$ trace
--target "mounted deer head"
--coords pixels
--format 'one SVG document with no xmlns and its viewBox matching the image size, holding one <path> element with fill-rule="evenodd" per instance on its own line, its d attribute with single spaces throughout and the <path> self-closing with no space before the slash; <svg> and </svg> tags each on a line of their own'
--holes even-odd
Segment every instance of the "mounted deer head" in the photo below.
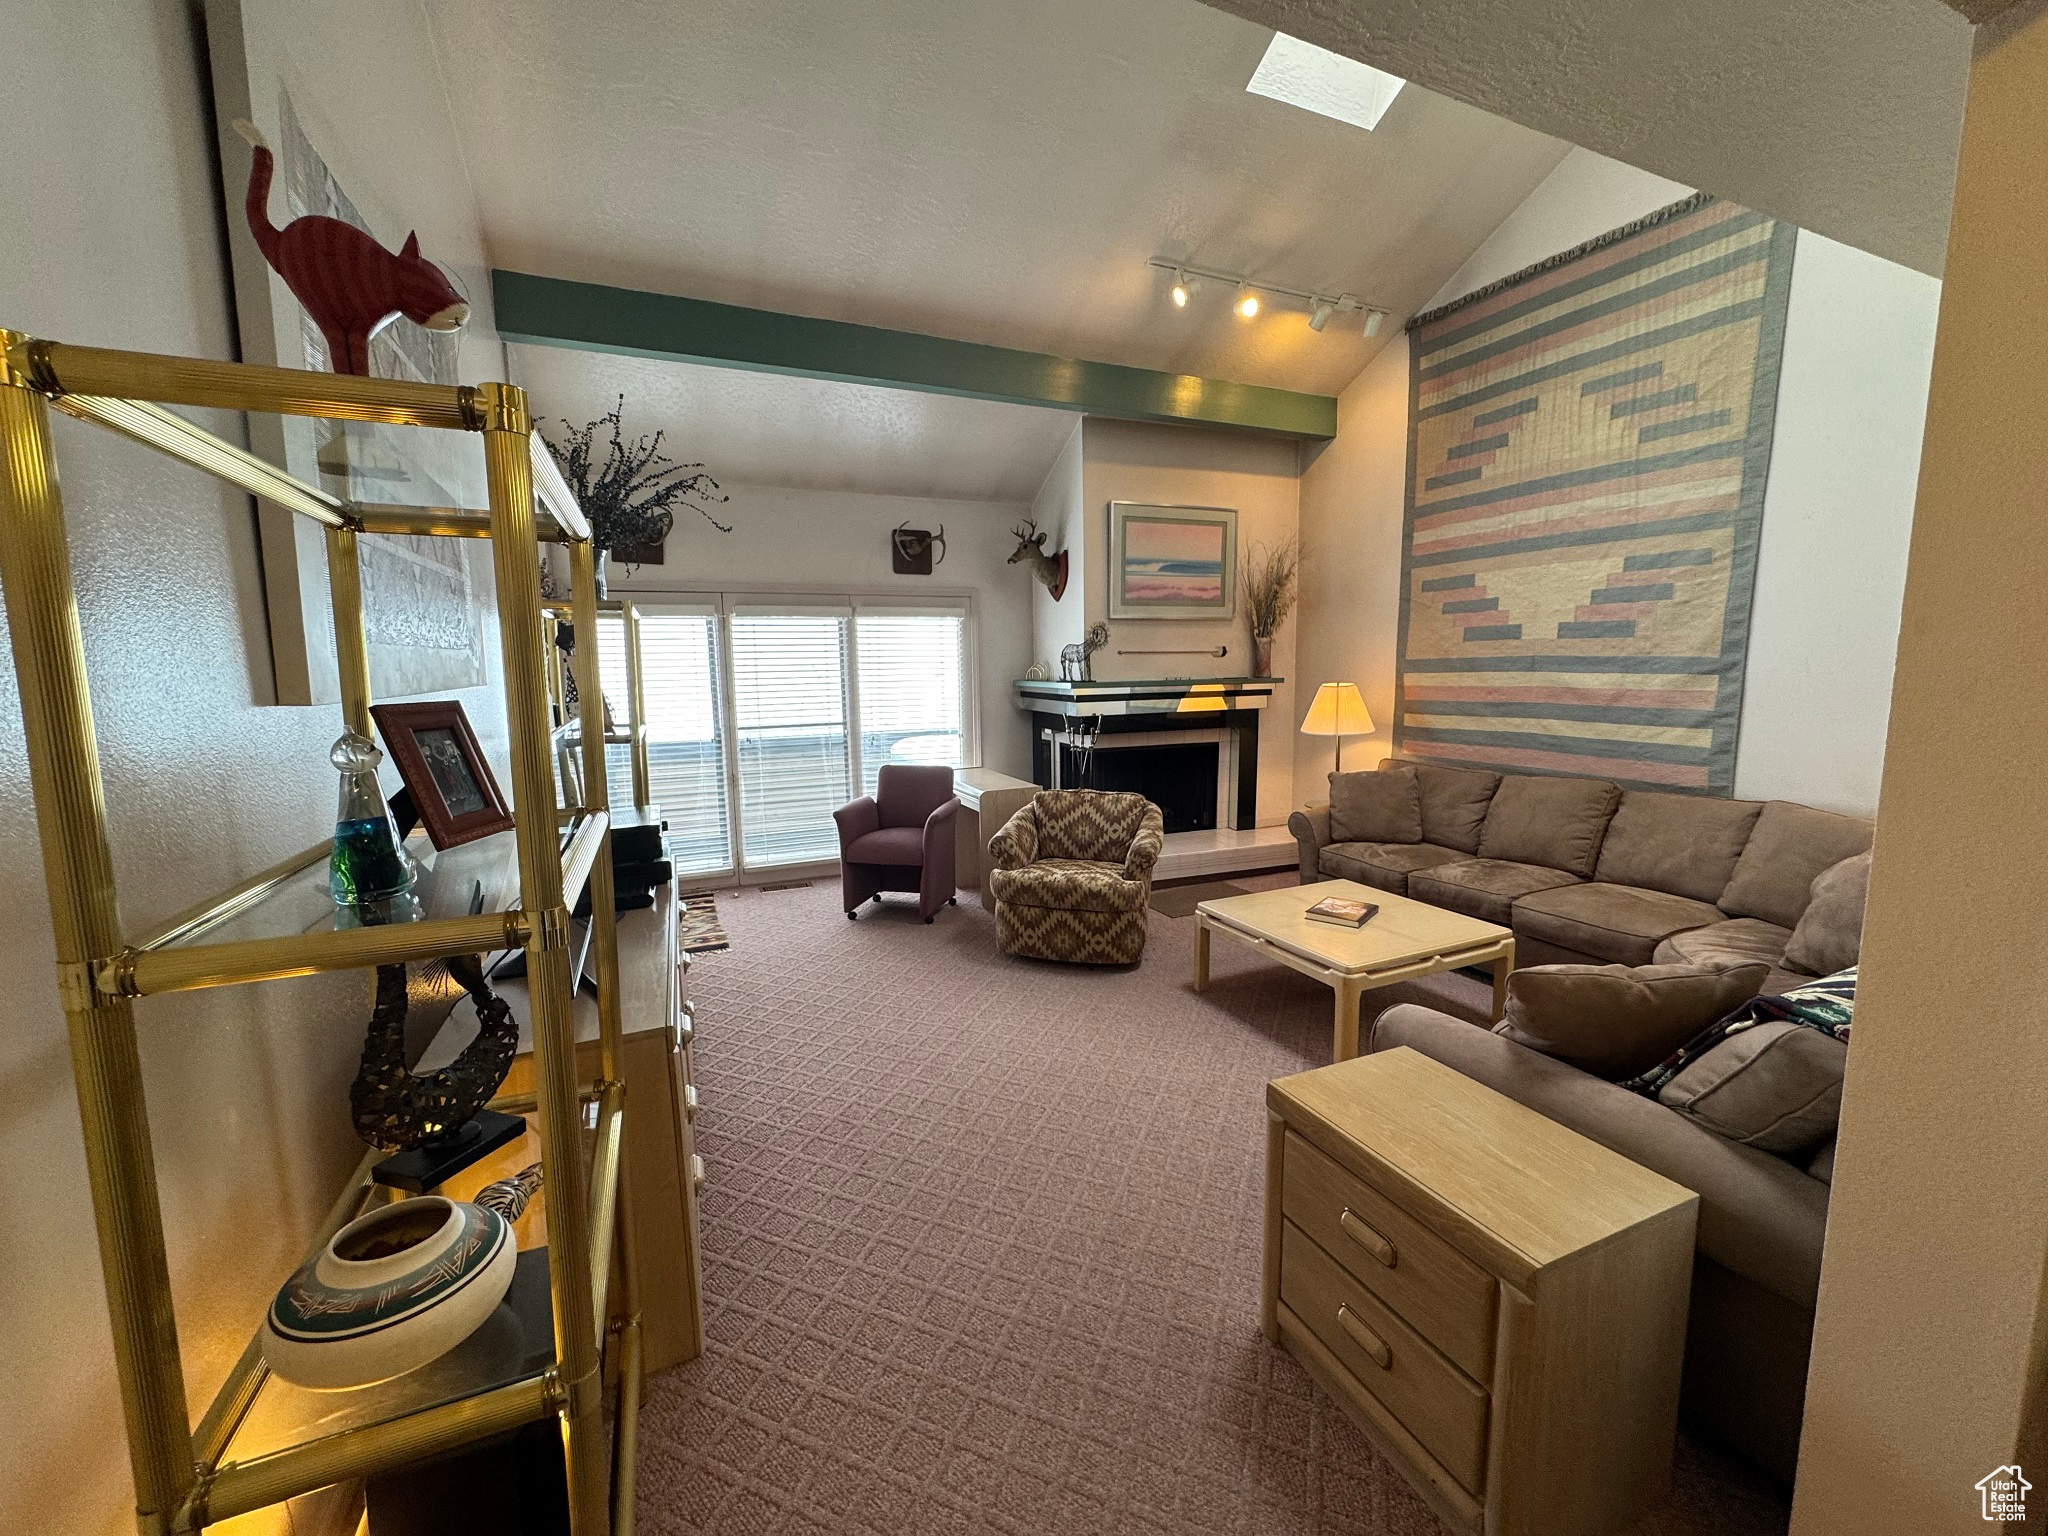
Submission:
<svg viewBox="0 0 2048 1536">
<path fill-rule="evenodd" d="M 1055 603 L 1062 597 L 1067 584 L 1069 560 L 1065 549 L 1049 556 L 1044 549 L 1048 534 L 1038 530 L 1035 522 L 1027 520 L 1011 530 L 1019 542 L 1006 563 L 1031 562 L 1035 577 L 1046 586 Z"/>
</svg>

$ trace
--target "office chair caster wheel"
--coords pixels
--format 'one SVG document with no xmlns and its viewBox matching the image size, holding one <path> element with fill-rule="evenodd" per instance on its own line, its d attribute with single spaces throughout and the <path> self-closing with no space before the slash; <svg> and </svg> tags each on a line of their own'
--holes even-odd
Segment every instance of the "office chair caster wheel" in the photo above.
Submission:
<svg viewBox="0 0 2048 1536">
<path fill-rule="evenodd" d="M 935 915 L 931 916 L 926 916 L 922 921 L 927 925 L 933 924 L 935 921 Z"/>
<path fill-rule="evenodd" d="M 858 915 L 857 911 L 850 910 L 845 913 L 845 915 L 849 921 L 857 921 Z"/>
</svg>

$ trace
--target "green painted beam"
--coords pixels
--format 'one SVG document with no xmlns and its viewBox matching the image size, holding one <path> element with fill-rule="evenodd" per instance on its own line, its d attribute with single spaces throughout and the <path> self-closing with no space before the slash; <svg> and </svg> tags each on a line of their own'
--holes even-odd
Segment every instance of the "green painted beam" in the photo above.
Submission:
<svg viewBox="0 0 2048 1536">
<path fill-rule="evenodd" d="M 997 347 L 907 332 L 494 269 L 492 275 L 497 330 L 504 340 L 829 379 L 1075 411 L 1125 419 L 1229 428 L 1299 439 L 1328 440 L 1336 433 L 1336 398 Z"/>
</svg>

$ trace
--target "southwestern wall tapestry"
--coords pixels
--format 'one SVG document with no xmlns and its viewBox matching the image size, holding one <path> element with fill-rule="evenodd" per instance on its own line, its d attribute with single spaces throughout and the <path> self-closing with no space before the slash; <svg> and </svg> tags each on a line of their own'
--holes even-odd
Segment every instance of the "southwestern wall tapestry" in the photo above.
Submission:
<svg viewBox="0 0 2048 1536">
<path fill-rule="evenodd" d="M 1394 748 L 1399 754 L 1466 765 L 1605 777 L 1633 787 L 1731 795 L 1753 586 L 1795 236 L 1793 226 L 1702 194 L 1411 322 L 1411 415 Z"/>
</svg>

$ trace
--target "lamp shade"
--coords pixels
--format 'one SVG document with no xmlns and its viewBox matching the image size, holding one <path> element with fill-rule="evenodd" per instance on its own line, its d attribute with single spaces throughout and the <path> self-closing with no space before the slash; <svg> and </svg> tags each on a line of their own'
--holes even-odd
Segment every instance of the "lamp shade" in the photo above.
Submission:
<svg viewBox="0 0 2048 1536">
<path fill-rule="evenodd" d="M 1375 727 L 1357 686 L 1352 683 L 1322 683 L 1315 695 L 1300 728 L 1303 733 L 1330 736 L 1342 736 L 1371 733 Z"/>
</svg>

